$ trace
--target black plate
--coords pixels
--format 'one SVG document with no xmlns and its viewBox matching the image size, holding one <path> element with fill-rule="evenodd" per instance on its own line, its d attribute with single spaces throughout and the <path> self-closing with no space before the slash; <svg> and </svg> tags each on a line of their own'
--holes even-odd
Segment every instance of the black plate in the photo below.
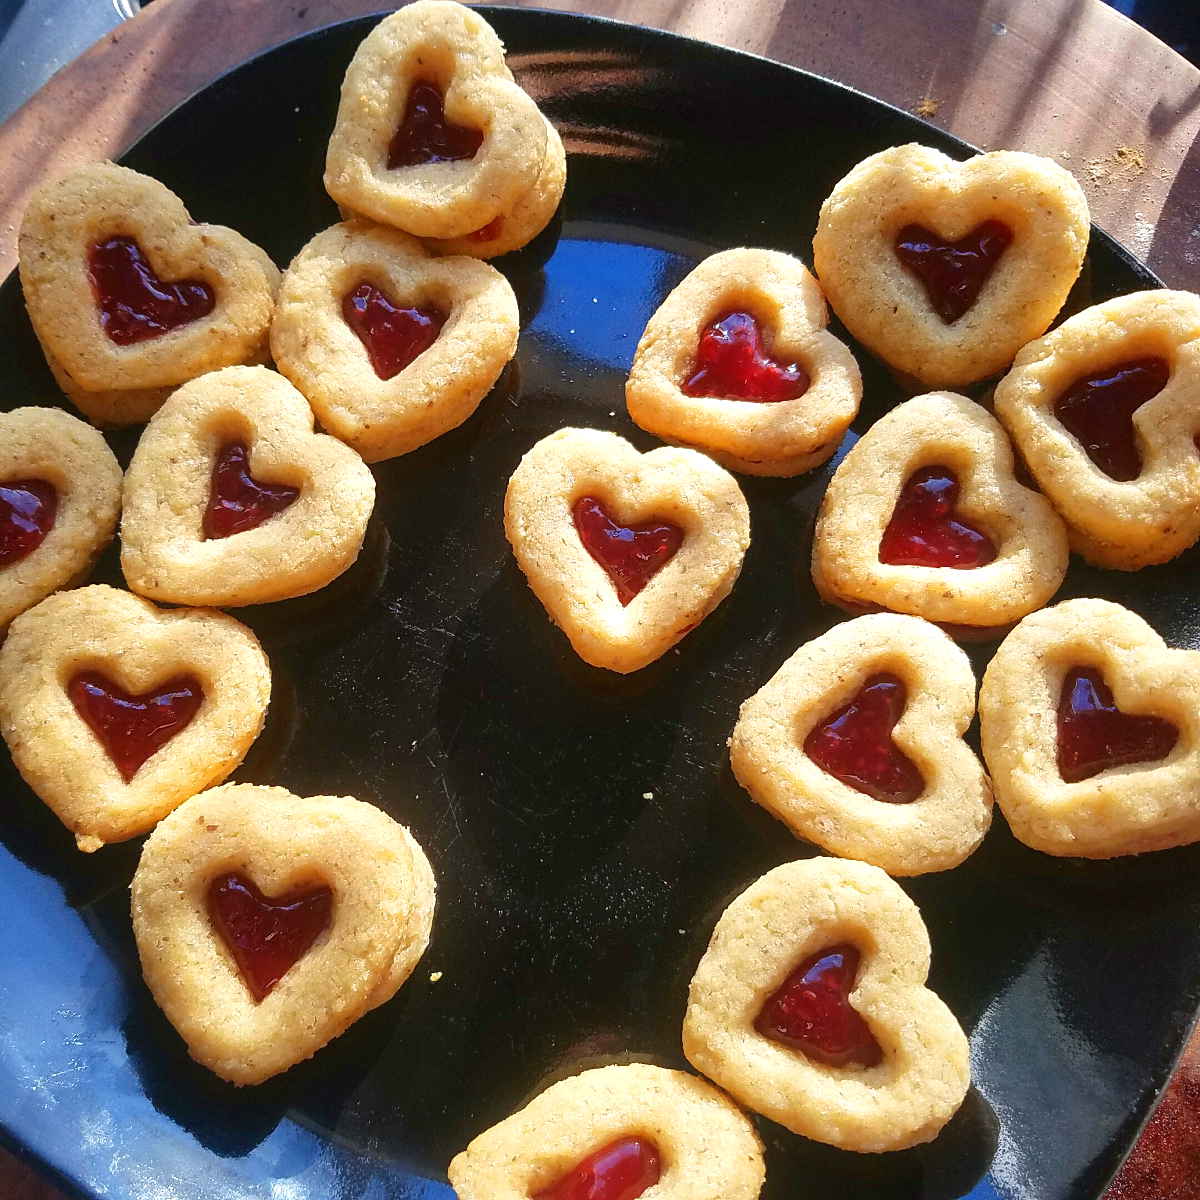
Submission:
<svg viewBox="0 0 1200 1200">
<path fill-rule="evenodd" d="M 819 202 L 852 164 L 877 149 L 915 139 L 959 153 L 966 147 L 912 117 L 833 84 L 763 60 L 627 26 L 565 15 L 488 9 L 519 77 L 562 131 L 572 157 L 562 224 L 504 263 L 522 304 L 519 357 L 474 418 L 430 447 L 376 467 L 380 499 L 361 564 L 319 596 L 244 613 L 270 650 L 277 688 L 268 729 L 236 777 L 370 800 L 413 827 L 439 875 L 439 908 L 431 950 L 401 995 L 310 1061 L 261 1088 L 236 1091 L 191 1062 L 139 979 L 126 898 L 136 844 L 82 857 L 1 756 L 0 1118 L 11 1139 L 90 1197 L 317 1200 L 450 1197 L 444 1166 L 469 1139 L 572 1067 L 631 1055 L 677 1066 L 686 984 L 723 904 L 768 867 L 813 852 L 749 802 L 729 774 L 724 744 L 739 706 L 797 646 L 840 619 L 817 601 L 807 570 L 812 516 L 833 466 L 793 481 L 745 480 L 755 539 L 734 595 L 675 652 L 629 679 L 590 669 L 575 658 L 525 586 L 501 532 L 503 487 L 520 456 L 540 437 L 568 423 L 615 430 L 650 448 L 623 412 L 623 380 L 643 324 L 668 291 L 704 255 L 736 244 L 774 247 L 808 257 Z M 1056 861 L 1016 845 L 999 818 L 982 849 L 959 870 L 904 883 L 925 914 L 935 950 L 931 982 L 971 1033 L 976 1090 L 935 1144 L 887 1156 L 858 1156 L 811 1144 L 762 1121 L 769 1152 L 767 1197 L 1096 1197 L 1167 1076 L 1200 998 L 1200 851 L 1193 848 L 1112 864 Z M 343 69 L 372 22 L 362 19 L 294 41 L 235 71 L 177 110 L 124 159 L 178 190 L 197 217 L 236 226 L 283 261 L 337 216 L 319 181 Z M 1073 568 L 1063 595 L 1103 595 L 1131 606 L 1177 645 L 1200 645 L 1195 555 L 1131 576 Z M 11 279 L 0 292 L 4 405 L 57 402 Z M 1108 238 L 1097 233 L 1074 307 L 1157 282 Z M 883 372 L 861 355 L 867 378 L 860 432 L 900 397 Z M 111 552 L 100 577 L 119 583 Z"/>
</svg>

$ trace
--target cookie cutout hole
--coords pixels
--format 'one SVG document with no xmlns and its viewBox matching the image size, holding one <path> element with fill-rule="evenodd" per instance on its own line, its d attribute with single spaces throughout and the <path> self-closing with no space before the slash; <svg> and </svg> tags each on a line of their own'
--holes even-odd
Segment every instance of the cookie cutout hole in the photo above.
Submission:
<svg viewBox="0 0 1200 1200">
<path fill-rule="evenodd" d="M 0 568 L 4 568 L 25 558 L 40 546 L 54 525 L 58 508 L 58 491 L 48 480 L 24 479 L 0 483 Z"/>
<path fill-rule="evenodd" d="M 481 130 L 455 124 L 447 118 L 444 109 L 444 89 L 432 80 L 419 78 L 410 87 L 404 117 L 388 145 L 387 165 L 389 169 L 468 160 L 473 158 L 482 145 L 484 135 Z"/>
<path fill-rule="evenodd" d="M 886 564 L 958 569 L 974 569 L 988 564 L 996 558 L 996 547 L 986 533 L 956 517 L 955 512 L 961 486 L 954 472 L 948 467 L 936 465 L 924 468 L 912 474 L 903 486 L 893 513 L 880 542 L 879 561 Z"/>
<path fill-rule="evenodd" d="M 250 473 L 249 449 L 245 441 L 228 441 L 221 446 L 214 461 L 211 477 L 209 498 L 202 521 L 203 535 L 206 540 L 221 539 L 255 528 L 287 509 L 300 495 L 300 488 L 284 484 L 268 484 L 257 481 Z"/>
<path fill-rule="evenodd" d="M 799 363 L 783 363 L 770 356 L 764 347 L 762 330 L 757 319 L 746 311 L 731 311 L 715 319 L 701 332 L 691 373 L 680 387 L 684 394 L 693 397 L 707 397 L 770 403 L 797 399 L 809 388 L 810 376 Z"/>
<path fill-rule="evenodd" d="M 974 305 L 980 292 L 1013 239 L 1013 231 L 999 220 L 987 220 L 960 239 L 950 242 L 917 223 L 905 225 L 896 236 L 894 248 L 899 261 L 921 282 L 931 306 L 945 324 L 953 324 Z"/>
<path fill-rule="evenodd" d="M 389 380 L 408 366 L 437 340 L 449 314 L 441 308 L 430 305 L 422 307 L 403 307 L 394 303 L 385 293 L 371 283 L 364 281 L 356 285 L 343 299 L 342 308 L 343 318 L 363 344 L 376 374 L 380 379 Z"/>
<path fill-rule="evenodd" d="M 584 1159 L 553 1185 L 534 1194 L 530 1200 L 635 1200 L 661 1179 L 661 1163 L 658 1147 L 648 1138 L 632 1136 L 613 1141 Z"/>
<path fill-rule="evenodd" d="M 678 551 L 683 541 L 683 530 L 671 522 L 656 520 L 633 526 L 624 526 L 614 521 L 599 499 L 589 496 L 577 499 L 572 508 L 573 520 L 582 544 L 595 561 L 603 568 L 614 586 L 621 604 L 626 607 Z"/>
</svg>

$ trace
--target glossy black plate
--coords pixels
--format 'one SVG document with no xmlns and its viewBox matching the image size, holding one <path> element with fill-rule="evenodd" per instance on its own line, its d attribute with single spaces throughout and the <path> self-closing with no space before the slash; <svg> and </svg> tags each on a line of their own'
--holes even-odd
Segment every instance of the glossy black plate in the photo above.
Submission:
<svg viewBox="0 0 1200 1200">
<path fill-rule="evenodd" d="M 1 755 L 0 1118 L 9 1138 L 85 1195 L 126 1200 L 370 1200 L 450 1197 L 444 1166 L 470 1138 L 572 1067 L 634 1056 L 682 1067 L 678 1038 L 687 982 L 722 905 L 766 868 L 811 851 L 753 805 L 730 777 L 724 744 L 739 706 L 798 645 L 840 619 L 817 601 L 807 570 L 812 516 L 833 466 L 794 481 L 745 480 L 755 538 L 735 593 L 675 653 L 628 679 L 582 665 L 527 590 L 501 532 L 503 487 L 524 450 L 567 423 L 615 430 L 649 447 L 624 414 L 622 383 L 643 324 L 671 287 L 704 255 L 737 244 L 774 247 L 808 257 L 819 203 L 846 169 L 870 152 L 915 138 L 957 152 L 966 147 L 911 117 L 828 82 L 749 56 L 613 23 L 500 8 L 488 13 L 511 50 L 511 66 L 565 136 L 571 164 L 562 220 L 527 250 L 502 263 L 520 298 L 524 330 L 517 359 L 474 418 L 430 447 L 376 467 L 380 498 L 361 563 L 322 595 L 245 613 L 271 652 L 277 691 L 268 728 L 237 778 L 282 784 L 300 793 L 354 793 L 412 826 L 439 874 L 439 908 L 431 950 L 401 994 L 311 1061 L 261 1088 L 237 1091 L 193 1064 L 142 986 L 131 939 L 126 891 L 137 845 L 81 856 Z M 1108 864 L 1054 861 L 1015 844 L 999 817 L 982 850 L 957 871 L 905 883 L 927 919 L 934 947 L 932 982 L 971 1033 L 976 1086 L 961 1113 L 930 1147 L 875 1158 L 805 1142 L 766 1122 L 768 1197 L 1087 1198 L 1098 1196 L 1167 1076 L 1200 998 L 1200 850 L 1190 849 Z M 363 19 L 297 40 L 235 71 L 174 112 L 124 160 L 167 181 L 200 218 L 235 225 L 283 261 L 336 216 L 319 179 L 342 70 L 372 22 Z M 1200 645 L 1195 553 L 1133 576 L 1073 568 L 1063 594 L 1110 596 L 1143 614 L 1176 645 Z M 3 405 L 57 402 L 11 279 L 0 292 Z M 1156 282 L 1112 241 L 1097 233 L 1074 307 Z M 867 386 L 860 432 L 900 397 L 883 371 L 862 356 Z M 100 577 L 120 582 L 110 553 Z"/>
</svg>

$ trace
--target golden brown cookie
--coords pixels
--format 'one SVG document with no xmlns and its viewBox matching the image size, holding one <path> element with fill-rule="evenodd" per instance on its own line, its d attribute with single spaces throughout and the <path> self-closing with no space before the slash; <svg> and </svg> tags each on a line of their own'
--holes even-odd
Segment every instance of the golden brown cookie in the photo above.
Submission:
<svg viewBox="0 0 1200 1200">
<path fill-rule="evenodd" d="M 704 450 L 730 469 L 756 475 L 794 475 L 813 468 L 832 455 L 857 412 L 862 392 L 860 372 L 848 348 L 826 331 L 827 309 L 817 283 L 799 260 L 772 250 L 732 249 L 707 258 L 674 289 L 648 323 L 640 341 L 625 390 L 630 416 L 638 425 L 665 440 Z"/>
</svg>

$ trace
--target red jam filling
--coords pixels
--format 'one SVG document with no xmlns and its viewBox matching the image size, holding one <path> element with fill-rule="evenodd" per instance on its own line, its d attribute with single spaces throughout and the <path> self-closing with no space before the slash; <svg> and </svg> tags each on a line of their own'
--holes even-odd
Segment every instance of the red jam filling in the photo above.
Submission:
<svg viewBox="0 0 1200 1200">
<path fill-rule="evenodd" d="M 194 676 L 176 676 L 149 692 L 132 696 L 97 671 L 86 671 L 77 674 L 70 680 L 67 691 L 77 713 L 93 732 L 125 781 L 129 782 L 147 759 L 191 722 L 202 705 L 204 694 L 199 682 Z"/>
<path fill-rule="evenodd" d="M 910 224 L 900 230 L 895 240 L 895 251 L 902 264 L 921 281 L 932 307 L 946 324 L 952 324 L 968 311 L 1013 238 L 1011 229 L 999 221 L 988 220 L 957 241 L 949 242 L 920 225 Z"/>
<path fill-rule="evenodd" d="M 212 470 L 210 494 L 203 519 L 203 530 L 205 539 L 220 539 L 257 527 L 292 504 L 300 494 L 300 488 L 279 484 L 261 484 L 250 475 L 247 445 L 236 442 L 224 445 L 218 453 Z"/>
<path fill-rule="evenodd" d="M 575 527 L 584 546 L 595 560 L 604 568 L 615 588 L 622 605 L 627 605 L 641 592 L 651 579 L 677 552 L 683 540 L 683 531 L 673 523 L 659 521 L 628 527 L 619 525 L 613 521 L 599 500 L 592 497 L 584 497 L 575 502 L 572 510 Z"/>
<path fill-rule="evenodd" d="M 500 214 L 486 225 L 468 234 L 468 240 L 479 243 L 483 243 L 498 238 L 503 228 L 504 220 L 503 214 Z"/>
<path fill-rule="evenodd" d="M 133 238 L 115 237 L 91 247 L 89 254 L 89 272 L 99 308 L 101 325 L 110 340 L 120 346 L 132 345 L 161 335 L 205 316 L 213 310 L 215 302 L 213 290 L 206 283 L 196 280 L 167 283 L 159 278 Z"/>
<path fill-rule="evenodd" d="M 640 1137 L 626 1137 L 610 1143 L 583 1160 L 552 1186 L 535 1193 L 531 1200 L 636 1200 L 649 1188 L 658 1182 L 661 1176 L 660 1156 L 654 1142 Z"/>
<path fill-rule="evenodd" d="M 447 120 L 444 110 L 444 93 L 437 85 L 427 81 L 419 81 L 411 88 L 404 117 L 389 145 L 387 163 L 388 169 L 471 159 L 478 152 L 483 140 L 483 131 L 453 124 Z"/>
<path fill-rule="evenodd" d="M 1116 481 L 1132 481 L 1141 473 L 1142 465 L 1132 419 L 1136 410 L 1163 389 L 1170 376 L 1170 366 L 1166 359 L 1151 357 L 1122 363 L 1100 372 L 1077 379 L 1054 403 L 1054 414 L 1060 422 L 1081 444 L 1093 463 Z"/>
<path fill-rule="evenodd" d="M 1064 678 L 1057 716 L 1058 730 L 1057 763 L 1064 782 L 1072 783 L 1087 779 L 1109 768 L 1163 759 L 1173 748 L 1179 733 L 1174 724 L 1156 716 L 1123 714 L 1116 706 L 1111 692 L 1099 671 L 1091 668 L 1074 668 Z"/>
<path fill-rule="evenodd" d="M 342 306 L 343 318 L 363 343 L 377 376 L 385 380 L 392 378 L 411 363 L 435 342 L 449 315 L 438 308 L 397 307 L 381 290 L 363 281 L 344 297 Z"/>
<path fill-rule="evenodd" d="M 810 1058 L 830 1066 L 857 1065 L 870 1068 L 882 1062 L 882 1051 L 863 1018 L 850 1005 L 848 997 L 856 979 L 860 958 L 858 950 L 850 945 L 837 945 L 823 950 L 800 964 L 764 1005 L 755 1022 L 755 1028 L 763 1036 L 800 1051 Z"/>
<path fill-rule="evenodd" d="M 899 678 L 889 673 L 880 673 L 870 677 L 851 701 L 811 731 L 804 743 L 805 751 L 819 767 L 849 786 L 878 800 L 893 803 L 910 803 L 924 792 L 924 780 L 914 764 L 894 744 L 890 734 L 905 710 L 907 688 Z"/>
<path fill-rule="evenodd" d="M 974 569 L 992 562 L 996 556 L 996 549 L 988 535 L 955 517 L 954 512 L 960 489 L 957 478 L 950 469 L 942 466 L 931 466 L 917 471 L 906 481 L 880 543 L 879 558 L 882 563 L 960 569 Z"/>
<path fill-rule="evenodd" d="M 719 317 L 702 332 L 698 343 L 693 373 L 681 386 L 687 396 L 710 397 L 761 402 L 776 402 L 796 399 L 806 391 L 810 382 L 807 372 L 797 364 L 782 364 L 768 355 L 763 348 L 760 326 L 753 316 L 744 312 L 732 312 Z"/>
<path fill-rule="evenodd" d="M 40 546 L 52 527 L 57 516 L 58 494 L 54 486 L 43 480 L 14 480 L 0 484 L 0 568 L 8 566 L 24 558 Z"/>
<path fill-rule="evenodd" d="M 231 952 L 256 1003 L 262 1001 L 285 974 L 307 951 L 331 921 L 333 895 L 328 886 L 296 891 L 278 898 L 266 898 L 251 881 L 234 872 L 213 879 L 208 891 L 209 918 Z"/>
</svg>

